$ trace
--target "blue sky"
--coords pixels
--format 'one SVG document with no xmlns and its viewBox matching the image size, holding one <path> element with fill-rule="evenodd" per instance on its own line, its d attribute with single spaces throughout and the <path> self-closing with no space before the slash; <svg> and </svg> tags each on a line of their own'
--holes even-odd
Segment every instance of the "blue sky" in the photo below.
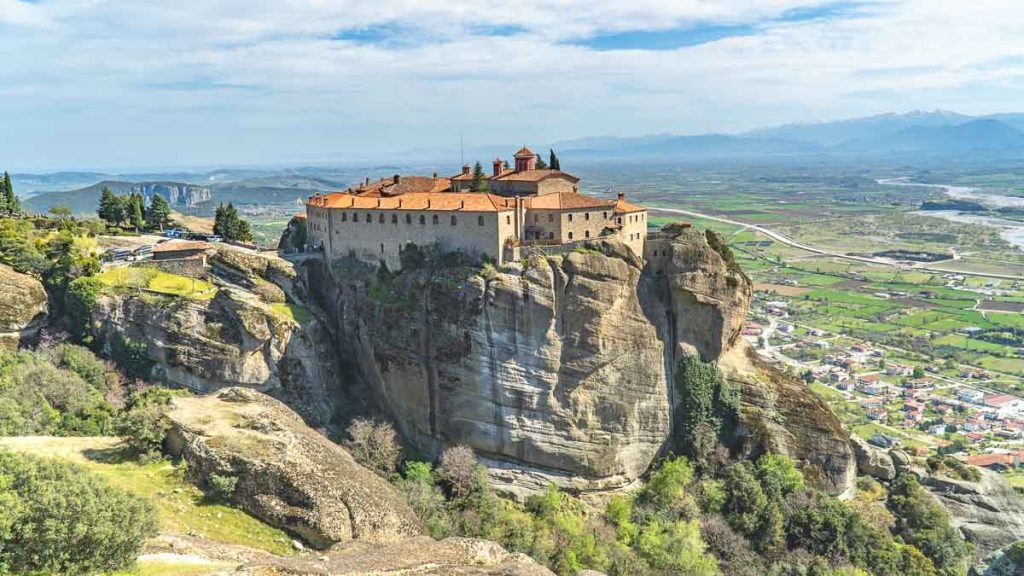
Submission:
<svg viewBox="0 0 1024 576">
<path fill-rule="evenodd" d="M 0 0 L 0 166 L 15 171 L 66 169 L 126 170 L 225 165 L 336 163 L 384 159 L 396 151 L 416 149 L 452 151 L 461 132 L 468 145 L 540 143 L 597 135 L 625 136 L 658 133 L 734 132 L 778 123 L 812 121 L 905 110 L 945 108 L 971 114 L 1019 110 L 1024 78 L 1024 23 L 1017 0 L 872 0 L 835 2 L 826 0 L 463 0 L 310 0 L 192 1 Z"/>
</svg>

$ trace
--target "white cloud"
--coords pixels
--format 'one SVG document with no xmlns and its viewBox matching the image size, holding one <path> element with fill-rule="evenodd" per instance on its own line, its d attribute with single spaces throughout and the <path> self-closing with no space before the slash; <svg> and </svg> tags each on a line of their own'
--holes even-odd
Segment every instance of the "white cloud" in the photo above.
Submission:
<svg viewBox="0 0 1024 576">
<path fill-rule="evenodd" d="M 965 113 L 1014 109 L 1024 67 L 1024 26 L 1016 1 L 879 0 L 811 19 L 785 21 L 792 10 L 828 7 L 825 0 L 523 0 L 519 2 L 422 0 L 374 1 L 279 0 L 116 3 L 97 0 L 0 1 L 0 101 L 10 137 L 0 141 L 0 156 L 28 165 L 146 164 L 154 165 L 338 158 L 426 146 L 465 130 L 479 143 L 549 140 L 587 135 L 736 130 L 772 123 L 911 109 L 959 106 Z M 661 30 L 703 25 L 752 25 L 752 33 L 674 50 L 596 51 L 566 42 L 602 33 Z M 399 41 L 365 44 L 330 39 L 343 31 L 383 29 L 400 35 Z M 490 26 L 512 27 L 522 33 L 492 37 L 480 32 Z"/>
</svg>

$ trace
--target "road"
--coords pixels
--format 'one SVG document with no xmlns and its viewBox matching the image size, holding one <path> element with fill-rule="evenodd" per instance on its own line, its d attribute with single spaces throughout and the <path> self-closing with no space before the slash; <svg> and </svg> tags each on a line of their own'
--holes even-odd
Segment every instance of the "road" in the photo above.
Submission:
<svg viewBox="0 0 1024 576">
<path fill-rule="evenodd" d="M 650 211 L 685 215 L 741 227 L 757 231 L 777 241 L 792 247 L 816 254 L 854 261 L 903 268 L 900 264 L 888 259 L 880 258 L 856 256 L 823 249 L 807 245 L 759 225 L 752 224 L 682 209 L 656 207 L 649 209 Z M 1024 280 L 1024 276 L 977 272 L 970 272 L 923 266 L 914 266 L 910 269 L 930 272 L 1013 280 Z"/>
</svg>

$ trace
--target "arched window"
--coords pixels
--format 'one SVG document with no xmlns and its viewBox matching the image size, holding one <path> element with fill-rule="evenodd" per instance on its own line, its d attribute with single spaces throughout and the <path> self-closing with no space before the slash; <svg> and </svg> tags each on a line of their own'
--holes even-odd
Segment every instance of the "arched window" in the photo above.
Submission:
<svg viewBox="0 0 1024 576">
<path fill-rule="evenodd" d="M 569 240 L 573 240 L 573 232 L 570 231 L 568 234 L 568 238 Z"/>
<path fill-rule="evenodd" d="M 622 218 L 620 217 L 618 218 L 617 219 L 617 224 L 621 226 L 622 224 Z"/>
<path fill-rule="evenodd" d="M 347 213 L 342 213 L 341 218 L 341 219 L 343 222 L 347 221 Z"/>
<path fill-rule="evenodd" d="M 568 221 L 571 222 L 573 221 L 573 215 L 574 214 L 570 213 L 568 215 Z"/>
<path fill-rule="evenodd" d="M 412 219 L 411 214 L 406 214 L 406 222 L 407 224 L 411 224 L 412 223 Z"/>
<path fill-rule="evenodd" d="M 383 213 L 380 213 L 379 216 L 379 220 L 378 218 L 379 223 L 384 223 L 385 221 L 385 217 Z"/>
<path fill-rule="evenodd" d="M 352 221 L 354 222 L 358 222 L 359 221 L 358 217 L 358 213 L 353 213 Z"/>
<path fill-rule="evenodd" d="M 398 220 L 397 214 L 392 214 L 391 219 L 391 223 L 393 224 L 397 224 Z"/>
<path fill-rule="evenodd" d="M 608 215 L 607 211 L 606 211 L 602 213 L 602 219 L 603 219 L 607 220 L 608 216 Z"/>
<path fill-rule="evenodd" d="M 511 217 L 512 216 L 508 215 L 506 217 L 506 222 L 507 224 L 511 224 Z"/>
<path fill-rule="evenodd" d="M 439 218 L 437 214 L 434 214 L 432 217 L 432 222 L 435 226 L 436 225 L 439 223 Z"/>
<path fill-rule="evenodd" d="M 587 230 L 585 232 L 585 238 L 589 238 L 590 236 L 590 232 L 591 231 Z"/>
<path fill-rule="evenodd" d="M 585 221 L 589 221 L 590 219 L 590 213 L 588 212 L 584 214 L 585 220 Z"/>
<path fill-rule="evenodd" d="M 372 214 L 368 213 L 367 215 L 366 213 L 366 219 L 365 221 L 372 224 L 374 220 Z"/>
<path fill-rule="evenodd" d="M 426 216 L 421 214 L 419 217 L 419 222 L 421 225 L 425 225 L 426 221 L 425 217 Z"/>
<path fill-rule="evenodd" d="M 453 226 L 457 225 L 457 220 L 455 215 L 452 215 L 451 218 L 450 224 Z"/>
<path fill-rule="evenodd" d="M 479 215 L 478 218 L 478 226 L 484 226 L 484 217 L 483 215 Z"/>
</svg>

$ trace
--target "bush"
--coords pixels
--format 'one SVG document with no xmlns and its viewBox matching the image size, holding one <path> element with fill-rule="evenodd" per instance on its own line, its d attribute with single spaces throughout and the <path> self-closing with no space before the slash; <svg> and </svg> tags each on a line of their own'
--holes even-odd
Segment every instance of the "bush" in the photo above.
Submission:
<svg viewBox="0 0 1024 576">
<path fill-rule="evenodd" d="M 155 386 L 145 388 L 137 392 L 132 396 L 128 409 L 121 414 L 117 424 L 117 432 L 124 440 L 128 452 L 144 461 L 159 458 L 170 424 L 166 416 L 171 399 L 182 392 L 169 390 Z"/>
<path fill-rule="evenodd" d="M 353 421 L 347 429 L 348 439 L 342 444 L 359 463 L 382 475 L 387 476 L 397 471 L 401 459 L 402 451 L 397 435 L 392 425 L 388 422 L 360 418 Z"/>
<path fill-rule="evenodd" d="M 454 496 L 461 497 L 468 495 L 473 490 L 478 464 L 474 452 L 470 447 L 463 445 L 447 448 L 442 454 L 438 471 L 439 478 L 449 486 Z"/>
<path fill-rule="evenodd" d="M 0 565 L 15 574 L 57 574 L 76 576 L 126 569 L 133 564 L 147 538 L 155 536 L 157 527 L 155 511 L 150 504 L 122 490 L 109 487 L 84 469 L 55 460 L 47 460 L 0 452 L 0 503 L 3 511 L 0 526 Z"/>
<path fill-rule="evenodd" d="M 701 538 L 698 524 L 696 520 L 687 521 L 679 520 L 672 522 L 656 519 L 642 529 L 637 539 L 637 548 L 653 567 L 679 574 L 698 576 L 719 574 L 718 562 L 714 557 L 705 553 L 705 545 Z"/>
<path fill-rule="evenodd" d="M 146 342 L 133 340 L 120 334 L 116 334 L 111 343 L 111 358 L 124 372 L 128 377 L 144 380 L 148 378 L 155 363 L 148 356 L 148 346 Z"/>
<path fill-rule="evenodd" d="M 651 476 L 648 482 L 639 493 L 638 498 L 641 502 L 650 504 L 659 509 L 668 510 L 680 507 L 686 497 L 686 489 L 693 479 L 693 469 L 686 457 L 680 457 L 664 461 L 661 465 Z"/>
<path fill-rule="evenodd" d="M 894 533 L 899 536 L 907 543 L 917 548 L 934 563 L 940 574 L 947 576 L 961 575 L 965 570 L 965 562 L 972 552 L 971 545 L 963 541 L 957 532 L 950 524 L 948 515 L 931 497 L 912 475 L 905 474 L 898 477 L 891 484 L 888 506 L 896 518 Z"/>
<path fill-rule="evenodd" d="M 89 343 L 92 339 L 92 317 L 99 295 L 103 288 L 103 284 L 99 279 L 92 277 L 80 277 L 70 282 L 64 295 L 65 320 L 69 331 L 75 340 L 82 343 Z"/>
<path fill-rule="evenodd" d="M 678 445 L 684 453 L 694 458 L 699 469 L 705 465 L 709 456 L 715 451 L 715 443 L 722 438 L 722 430 L 732 430 L 738 417 L 739 394 L 733 385 L 726 381 L 714 362 L 703 362 L 698 356 L 683 356 L 678 362 L 675 383 L 679 396 L 679 413 L 677 428 Z"/>
<path fill-rule="evenodd" d="M 207 494 L 210 499 L 216 502 L 225 503 L 230 503 L 233 496 L 238 482 L 237 477 L 228 475 L 212 474 L 207 481 Z"/>
</svg>

